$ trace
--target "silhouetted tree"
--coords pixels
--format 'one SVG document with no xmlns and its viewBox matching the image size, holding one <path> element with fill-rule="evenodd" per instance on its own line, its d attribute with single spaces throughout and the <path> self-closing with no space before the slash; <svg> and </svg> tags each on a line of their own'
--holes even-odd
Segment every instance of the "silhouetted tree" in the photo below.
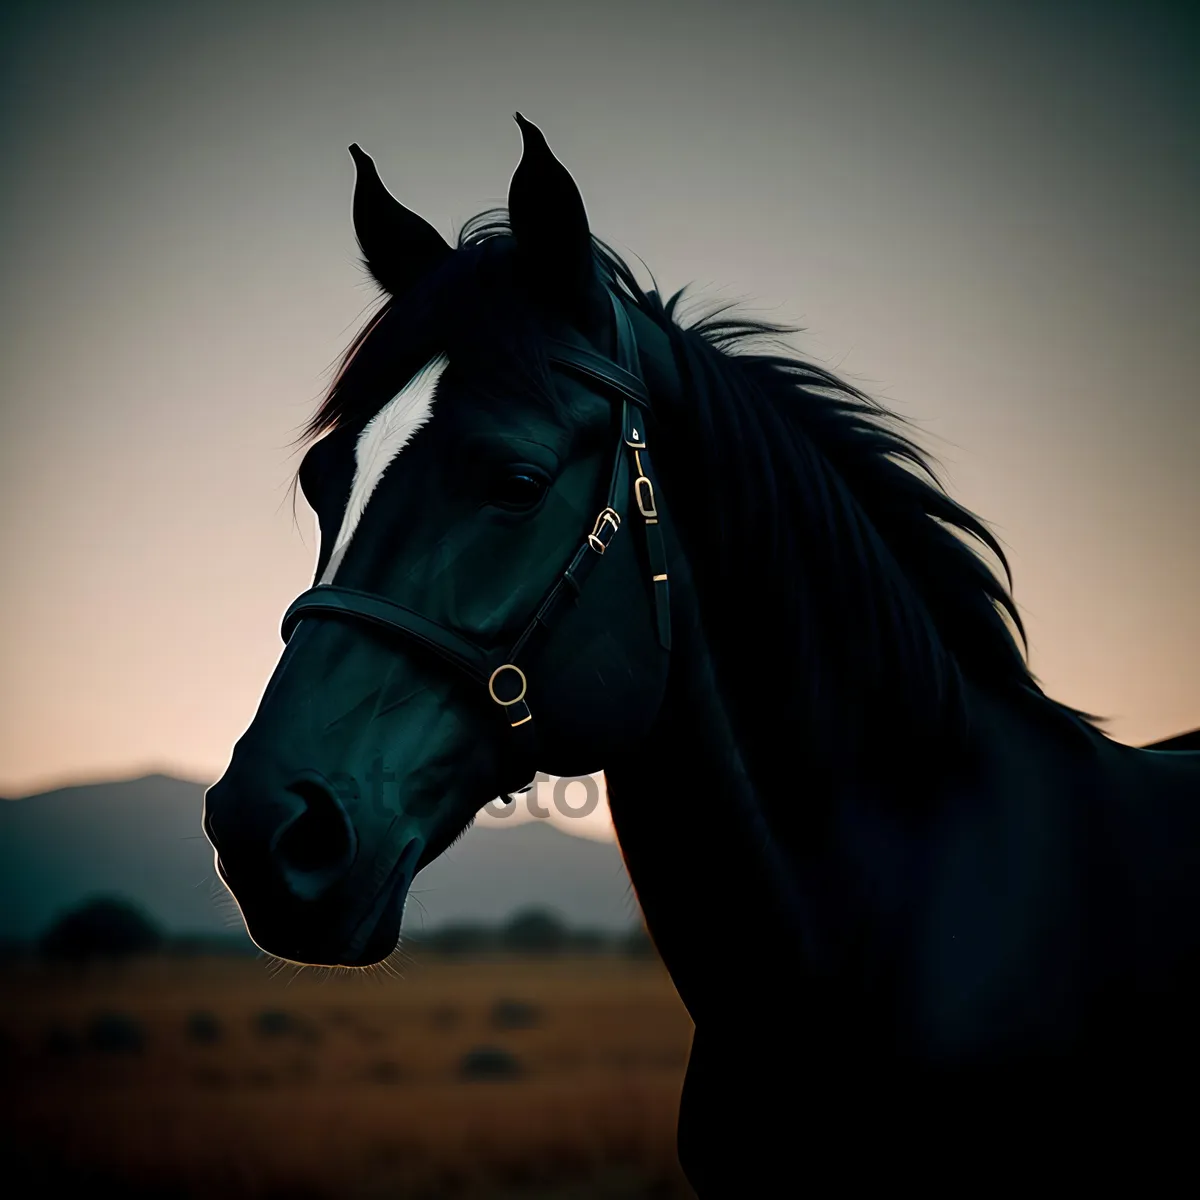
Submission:
<svg viewBox="0 0 1200 1200">
<path fill-rule="evenodd" d="M 562 921 L 553 913 L 539 909 L 528 909 L 515 914 L 504 927 L 501 938 L 503 947 L 511 952 L 539 954 L 559 954 L 565 949 L 570 939 L 570 933 Z"/>
<path fill-rule="evenodd" d="M 460 1063 L 460 1078 L 467 1080 L 504 1080 L 516 1078 L 523 1074 L 521 1066 L 515 1056 L 503 1048 L 487 1046 L 481 1046 L 468 1051 L 463 1057 Z"/>
<path fill-rule="evenodd" d="M 496 935 L 493 929 L 483 924 L 462 922 L 447 925 L 434 932 L 409 937 L 408 941 L 415 948 L 424 948 L 436 953 L 454 956 L 471 956 L 480 955 L 495 948 Z"/>
<path fill-rule="evenodd" d="M 49 959 L 78 963 L 101 959 L 122 959 L 156 951 L 162 947 L 164 939 L 161 929 L 136 906 L 121 898 L 101 897 L 87 902 L 64 915 L 50 927 L 40 940 L 38 949 Z"/>
</svg>

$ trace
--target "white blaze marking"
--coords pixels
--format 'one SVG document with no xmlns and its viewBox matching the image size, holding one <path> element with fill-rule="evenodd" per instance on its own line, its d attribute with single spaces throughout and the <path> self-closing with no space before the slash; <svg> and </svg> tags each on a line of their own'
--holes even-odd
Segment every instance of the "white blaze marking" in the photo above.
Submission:
<svg viewBox="0 0 1200 1200">
<path fill-rule="evenodd" d="M 331 583 L 342 561 L 365 510 L 368 500 L 388 467 L 431 416 L 436 387 L 447 364 L 446 355 L 439 355 L 419 370 L 404 388 L 367 423 L 358 438 L 355 449 L 356 471 L 333 552 L 319 583 Z"/>
</svg>

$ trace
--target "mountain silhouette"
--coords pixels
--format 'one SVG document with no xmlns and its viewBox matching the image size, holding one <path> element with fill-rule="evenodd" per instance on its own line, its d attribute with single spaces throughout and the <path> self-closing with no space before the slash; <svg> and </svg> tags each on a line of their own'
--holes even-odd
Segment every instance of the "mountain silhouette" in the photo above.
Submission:
<svg viewBox="0 0 1200 1200">
<path fill-rule="evenodd" d="M 16 800 L 0 800 L 0 940 L 29 940 L 40 936 L 63 912 L 97 895 L 120 895 L 140 906 L 172 934 L 206 934 L 236 931 L 242 927 L 235 906 L 216 878 L 211 848 L 199 830 L 205 785 L 161 774 L 127 780 L 66 787 Z M 615 932 L 629 929 L 638 919 L 638 911 L 617 846 L 564 833 L 543 820 L 490 829 L 481 821 L 415 880 L 404 918 L 404 931 L 416 933 L 459 921 L 502 922 L 517 911 L 536 906 L 553 910 L 570 925 Z"/>
</svg>

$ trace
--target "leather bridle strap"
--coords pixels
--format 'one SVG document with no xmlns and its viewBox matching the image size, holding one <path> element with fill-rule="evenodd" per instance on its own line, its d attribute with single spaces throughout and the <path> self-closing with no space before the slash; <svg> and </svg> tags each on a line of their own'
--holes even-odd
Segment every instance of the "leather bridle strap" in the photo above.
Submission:
<svg viewBox="0 0 1200 1200">
<path fill-rule="evenodd" d="M 301 620 L 313 617 L 349 618 L 403 636 L 430 651 L 488 690 L 493 701 L 504 708 L 523 754 L 536 769 L 532 716 L 525 698 L 527 681 L 519 661 L 527 658 L 539 639 L 567 604 L 574 602 L 623 521 L 624 501 L 632 484 L 634 501 L 644 524 L 658 639 L 664 650 L 670 650 L 670 616 L 666 560 L 656 506 L 645 431 L 649 400 L 639 369 L 635 337 L 630 319 L 619 300 L 610 291 L 617 327 L 617 363 L 569 342 L 551 341 L 548 353 L 549 362 L 577 374 L 619 399 L 621 406 L 621 439 L 616 449 L 605 507 L 507 655 L 486 651 L 466 637 L 386 597 L 333 584 L 319 584 L 298 596 L 283 616 L 281 633 L 286 643 Z"/>
</svg>

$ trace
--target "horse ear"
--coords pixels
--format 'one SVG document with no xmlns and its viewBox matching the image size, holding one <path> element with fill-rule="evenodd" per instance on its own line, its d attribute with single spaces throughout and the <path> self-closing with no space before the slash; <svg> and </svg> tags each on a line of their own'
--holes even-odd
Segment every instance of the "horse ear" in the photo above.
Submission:
<svg viewBox="0 0 1200 1200">
<path fill-rule="evenodd" d="M 430 224 L 398 202 L 383 185 L 372 158 L 356 143 L 348 147 L 357 170 L 353 204 L 353 219 L 356 236 L 367 268 L 381 287 L 393 296 L 402 295 L 454 251 Z"/>
<path fill-rule="evenodd" d="M 518 113 L 513 114 L 522 134 L 523 152 L 509 186 L 509 217 L 519 253 L 533 280 L 548 287 L 553 302 L 588 336 L 602 335 L 609 327 L 609 311 L 604 291 L 596 270 L 591 235 L 582 197 L 572 176 L 551 151 L 541 130 Z"/>
</svg>

